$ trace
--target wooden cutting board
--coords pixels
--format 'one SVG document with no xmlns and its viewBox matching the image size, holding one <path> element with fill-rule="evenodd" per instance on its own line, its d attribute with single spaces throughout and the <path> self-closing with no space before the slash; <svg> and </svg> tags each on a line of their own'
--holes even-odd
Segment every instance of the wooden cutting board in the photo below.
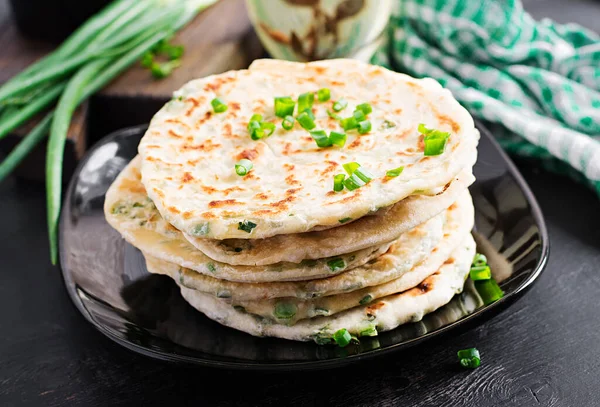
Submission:
<svg viewBox="0 0 600 407">
<path fill-rule="evenodd" d="M 220 0 L 218 3 L 201 13 L 173 39 L 173 43 L 183 45 L 185 50 L 181 66 L 165 79 L 157 80 L 152 77 L 149 71 L 136 64 L 93 97 L 79 109 L 71 125 L 65 156 L 65 180 L 69 179 L 76 164 L 87 148 L 99 139 L 117 129 L 149 122 L 154 113 L 170 98 L 173 91 L 192 79 L 229 70 L 246 68 L 253 60 L 264 55 L 264 51 L 247 16 L 244 0 Z M 51 51 L 55 45 L 23 38 L 12 20 L 5 0 L 0 0 L 0 55 L 0 83 L 4 82 L 28 65 Z M 34 179 L 44 179 L 45 142 L 36 149 L 15 172 L 18 176 Z M 29 124 L 8 137 L 0 141 L 0 154 L 7 154 L 30 128 Z"/>
</svg>

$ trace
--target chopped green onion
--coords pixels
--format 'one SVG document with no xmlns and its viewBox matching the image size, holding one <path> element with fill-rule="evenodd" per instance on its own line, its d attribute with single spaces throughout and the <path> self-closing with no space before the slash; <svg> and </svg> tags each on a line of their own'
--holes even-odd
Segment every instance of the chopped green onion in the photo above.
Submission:
<svg viewBox="0 0 600 407">
<path fill-rule="evenodd" d="M 311 136 L 319 147 L 328 147 L 332 145 L 332 144 L 329 138 L 324 130 L 316 130 L 314 131 L 310 131 Z"/>
<path fill-rule="evenodd" d="M 367 115 L 372 112 L 372 108 L 370 104 L 368 103 L 364 103 L 356 106 L 357 111 L 358 110 L 360 110 L 366 115 Z"/>
<path fill-rule="evenodd" d="M 250 119 L 250 124 L 252 121 L 256 121 L 259 122 L 259 123 L 263 121 L 263 116 L 259 114 L 253 114 Z"/>
<path fill-rule="evenodd" d="M 488 280 L 480 280 L 474 282 L 475 286 L 483 301 L 486 306 L 498 300 L 504 296 L 504 293 L 493 278 Z"/>
<path fill-rule="evenodd" d="M 235 166 L 235 170 L 237 174 L 237 175 L 242 176 L 246 175 L 253 167 L 253 165 L 251 161 L 247 159 L 242 159 L 236 163 Z"/>
<path fill-rule="evenodd" d="M 215 113 L 220 113 L 225 112 L 228 108 L 227 104 L 223 102 L 220 98 L 214 98 L 211 102 L 211 104 Z"/>
<path fill-rule="evenodd" d="M 347 135 L 345 133 L 341 133 L 333 131 L 331 131 L 329 136 L 329 140 L 331 144 L 339 147 L 343 147 L 345 144 L 347 139 Z"/>
<path fill-rule="evenodd" d="M 477 266 L 471 267 L 470 272 L 470 276 L 473 281 L 485 280 L 489 280 L 491 277 L 491 271 L 488 265 L 484 266 Z"/>
<path fill-rule="evenodd" d="M 278 117 L 283 118 L 289 115 L 293 115 L 294 110 L 296 102 L 290 97 L 276 97 L 274 101 L 275 111 L 275 115 Z"/>
<path fill-rule="evenodd" d="M 317 93 L 317 97 L 319 102 L 325 102 L 329 100 L 330 98 L 330 90 L 327 88 L 321 88 L 323 89 L 319 89 Z"/>
<path fill-rule="evenodd" d="M 352 220 L 352 218 L 350 217 L 344 217 L 346 218 L 339 219 L 338 222 L 342 224 L 343 224 Z M 344 175 L 342 174 L 341 174 L 339 175 Z M 342 187 L 343 189 L 343 184 Z"/>
<path fill-rule="evenodd" d="M 238 222 L 238 230 L 241 230 L 248 233 L 252 233 L 250 232 L 258 225 L 248 220 L 244 220 L 243 222 Z"/>
<path fill-rule="evenodd" d="M 295 120 L 293 116 L 288 115 L 288 116 L 285 117 L 282 123 L 282 127 L 286 130 L 288 130 L 288 131 L 292 129 L 295 123 Z"/>
<path fill-rule="evenodd" d="M 359 178 L 366 183 L 370 182 L 375 176 L 371 173 L 367 169 L 363 167 L 360 167 L 355 169 L 354 173 L 351 175 L 355 175 Z"/>
<path fill-rule="evenodd" d="M 364 305 L 372 301 L 373 300 L 373 296 L 369 294 L 365 296 L 359 301 L 360 306 L 361 305 Z"/>
<path fill-rule="evenodd" d="M 308 92 L 300 95 L 298 99 L 298 112 L 302 112 L 308 109 L 312 108 L 314 101 L 314 93 L 310 92 Z"/>
<path fill-rule="evenodd" d="M 349 163 L 343 164 L 343 167 L 345 171 L 346 171 L 348 175 L 352 175 L 356 169 L 360 167 L 360 164 L 356 162 L 351 162 Z"/>
<path fill-rule="evenodd" d="M 480 355 L 479 351 L 475 348 L 468 348 L 470 349 L 458 350 L 457 355 L 461 365 L 466 368 L 477 368 L 480 364 Z"/>
<path fill-rule="evenodd" d="M 369 120 L 365 120 L 358 123 L 358 132 L 361 134 L 365 134 L 371 131 L 372 127 L 371 123 Z"/>
<path fill-rule="evenodd" d="M 372 325 L 367 328 L 361 331 L 360 330 L 359 336 L 362 337 L 367 336 L 371 337 L 379 335 L 375 325 Z"/>
<path fill-rule="evenodd" d="M 355 118 L 357 122 L 361 122 L 367 119 L 366 118 L 366 117 L 362 110 L 355 110 L 353 113 L 353 117 Z"/>
<path fill-rule="evenodd" d="M 342 270 L 347 266 L 342 258 L 335 258 L 327 262 L 327 264 L 329 268 L 332 272 L 334 272 Z"/>
<path fill-rule="evenodd" d="M 257 140 L 261 139 L 265 137 L 265 135 L 264 131 L 261 126 L 261 123 L 257 121 L 251 121 L 248 126 L 248 129 L 253 140 Z"/>
<path fill-rule="evenodd" d="M 345 178 L 345 175 L 343 174 L 338 174 L 334 176 L 334 180 L 333 191 L 338 192 L 342 191 L 344 187 L 343 183 Z"/>
<path fill-rule="evenodd" d="M 333 338 L 336 343 L 341 347 L 345 347 L 346 346 L 351 342 L 352 338 L 352 337 L 348 331 L 344 327 L 333 334 Z"/>
<path fill-rule="evenodd" d="M 387 177 L 396 177 L 400 175 L 403 172 L 404 166 L 403 166 L 387 171 L 386 174 Z"/>
<path fill-rule="evenodd" d="M 278 302 L 275 306 L 274 313 L 275 317 L 282 319 L 289 319 L 295 316 L 297 312 L 297 306 L 292 303 L 282 302 Z"/>
<path fill-rule="evenodd" d="M 348 131 L 354 129 L 358 127 L 358 123 L 354 117 L 347 117 L 349 118 L 345 118 L 340 121 L 340 124 L 344 130 Z"/>
<path fill-rule="evenodd" d="M 162 63 L 153 62 L 150 67 L 151 73 L 155 79 L 160 79 L 165 78 L 171 74 L 173 70 L 181 65 L 181 60 L 173 60 L 168 62 Z M 227 110 L 227 105 L 223 111 Z M 216 113 L 221 113 L 220 111 Z"/>
<path fill-rule="evenodd" d="M 333 112 L 328 109 L 327 112 L 328 116 L 336 120 L 342 120 L 342 117 Z"/>
<path fill-rule="evenodd" d="M 146 68 L 150 68 L 153 65 L 154 61 L 154 55 L 152 52 L 148 51 L 143 56 L 141 60 L 141 65 Z"/>
<path fill-rule="evenodd" d="M 346 108 L 348 104 L 347 100 L 343 99 L 340 99 L 334 103 L 333 108 L 334 111 L 338 112 Z"/>
<path fill-rule="evenodd" d="M 487 260 L 486 256 L 480 253 L 477 253 L 474 258 L 472 264 L 472 266 L 478 267 L 479 266 L 483 266 L 487 265 Z"/>
<path fill-rule="evenodd" d="M 357 189 L 365 185 L 365 182 L 360 179 L 356 174 L 352 174 L 351 176 L 344 180 L 344 186 L 350 191 L 356 190 Z"/>
<path fill-rule="evenodd" d="M 267 122 L 263 122 L 260 124 L 262 130 L 265 131 L 265 136 L 267 137 L 271 135 L 274 132 L 275 128 L 275 124 L 273 123 Z"/>
<path fill-rule="evenodd" d="M 442 154 L 444 152 L 447 141 L 450 136 L 450 133 L 438 130 L 432 129 L 428 129 L 422 122 L 418 127 L 419 132 L 424 135 L 424 145 L 425 143 L 424 154 L 426 156 L 434 156 Z"/>
<path fill-rule="evenodd" d="M 316 126 L 316 125 L 314 121 L 306 111 L 303 111 L 296 119 L 304 129 L 309 130 L 313 130 Z"/>
</svg>

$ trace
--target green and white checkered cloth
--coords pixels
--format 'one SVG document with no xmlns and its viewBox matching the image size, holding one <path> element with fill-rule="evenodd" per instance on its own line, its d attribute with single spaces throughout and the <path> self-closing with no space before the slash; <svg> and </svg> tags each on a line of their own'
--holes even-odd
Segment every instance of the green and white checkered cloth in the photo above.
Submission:
<svg viewBox="0 0 600 407">
<path fill-rule="evenodd" d="M 600 36 L 576 24 L 560 25 L 548 20 L 536 21 L 524 11 L 519 0 L 398 0 L 390 24 L 389 43 L 373 57 L 372 61 L 418 77 L 432 77 L 451 90 L 456 98 L 476 117 L 487 123 L 503 147 L 511 154 L 538 159 L 543 166 L 555 172 L 571 175 L 589 184 L 600 196 Z"/>
</svg>

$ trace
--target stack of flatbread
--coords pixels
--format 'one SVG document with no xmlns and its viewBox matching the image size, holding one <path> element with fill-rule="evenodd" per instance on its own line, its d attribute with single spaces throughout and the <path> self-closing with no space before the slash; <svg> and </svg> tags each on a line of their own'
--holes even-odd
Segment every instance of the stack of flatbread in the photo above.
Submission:
<svg viewBox="0 0 600 407">
<path fill-rule="evenodd" d="M 272 60 L 258 60 L 247 70 L 228 72 L 189 82 L 155 115 L 139 146 L 139 154 L 120 174 L 106 195 L 105 212 L 108 222 L 145 255 L 149 272 L 168 275 L 180 286 L 183 297 L 195 308 L 217 322 L 253 335 L 327 343 L 339 329 L 356 336 L 372 335 L 417 320 L 449 302 L 455 294 L 461 292 L 476 250 L 471 233 L 475 211 L 467 188 L 474 180 L 472 172 L 479 135 L 468 112 L 435 80 L 417 79 L 353 60 L 331 60 L 304 64 Z M 317 93 L 321 88 L 330 91 L 329 101 L 315 97 L 310 108 L 316 129 L 347 134 L 344 146 L 318 146 L 308 130 L 296 121 L 292 129 L 284 129 L 275 113 L 274 98 L 288 96 L 295 101 L 304 93 Z M 361 186 L 334 191 L 334 177 L 339 174 L 352 175 L 343 164 L 354 163 L 371 175 Z M 342 130 L 341 119 L 352 115 L 358 105 L 367 103 L 370 131 Z M 428 139 L 423 128 L 449 134 L 441 151 L 425 155 Z M 254 115 L 276 127 L 271 135 L 253 139 L 248 125 Z M 242 176 L 234 168 L 242 159 L 250 161 L 253 167 Z M 216 113 L 213 102 L 216 98 L 228 108 Z"/>
</svg>

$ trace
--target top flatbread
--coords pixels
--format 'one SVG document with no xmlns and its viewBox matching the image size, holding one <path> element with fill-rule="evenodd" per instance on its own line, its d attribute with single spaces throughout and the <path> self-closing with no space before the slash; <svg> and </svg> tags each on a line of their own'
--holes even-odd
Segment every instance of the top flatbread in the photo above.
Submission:
<svg viewBox="0 0 600 407">
<path fill-rule="evenodd" d="M 471 117 L 446 90 L 431 79 L 419 80 L 378 67 L 350 60 L 336 60 L 293 65 L 298 69 L 290 69 L 291 63 L 282 63 L 278 74 L 262 69 L 233 71 L 192 81 L 175 93 L 175 97 L 155 115 L 139 147 L 142 158 L 142 179 L 150 197 L 166 220 L 185 233 L 197 237 L 221 239 L 232 238 L 253 239 L 312 230 L 316 227 L 333 227 L 346 218 L 357 219 L 381 208 L 389 206 L 412 194 L 425 193 L 445 185 L 474 160 L 478 136 Z M 308 132 L 297 125 L 290 131 L 282 130 L 281 119 L 274 117 L 274 96 L 290 96 L 296 100 L 300 94 L 325 87 L 331 90 L 331 100 L 323 103 L 315 102 L 313 109 L 317 129 L 341 131 L 340 123 L 326 114 L 335 100 L 345 98 L 349 104 L 339 115 L 350 116 L 357 104 L 369 102 L 374 110 L 368 116 L 373 129 L 365 136 L 349 130 L 345 147 L 319 148 Z M 332 192 L 333 175 L 344 172 L 342 164 L 356 161 L 376 176 L 370 183 L 354 191 Z M 423 136 L 417 130 L 419 123 L 451 133 L 444 154 L 425 158 L 423 152 Z M 255 113 L 262 114 L 265 120 L 276 124 L 276 130 L 270 137 L 254 142 L 246 129 L 250 118 Z M 233 165 L 242 158 L 249 158 L 255 167 L 244 178 L 236 175 Z M 210 103 L 217 96 L 228 104 L 227 112 L 215 114 Z M 385 177 L 386 171 L 404 165 L 404 172 L 396 178 Z M 251 222 L 257 225 L 248 232 L 239 226 L 241 222 Z"/>
</svg>

